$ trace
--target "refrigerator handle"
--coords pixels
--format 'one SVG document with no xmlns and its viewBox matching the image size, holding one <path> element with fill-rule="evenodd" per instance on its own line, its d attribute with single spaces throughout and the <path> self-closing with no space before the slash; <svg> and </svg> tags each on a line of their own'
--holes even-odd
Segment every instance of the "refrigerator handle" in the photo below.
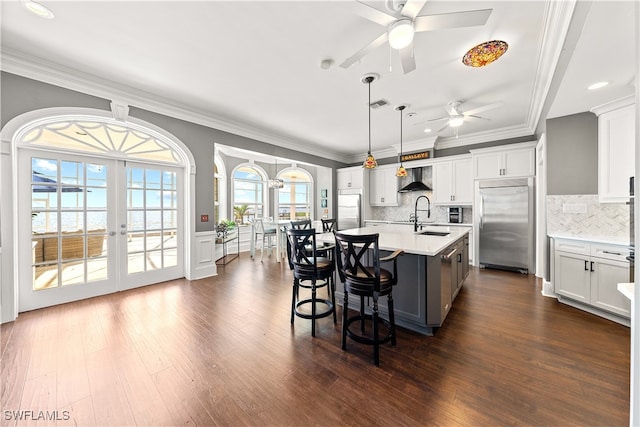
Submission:
<svg viewBox="0 0 640 427">
<path fill-rule="evenodd" d="M 480 200 L 479 219 L 479 228 L 482 229 L 483 227 L 483 220 L 484 202 L 484 198 L 481 194 L 480 196 Z"/>
</svg>

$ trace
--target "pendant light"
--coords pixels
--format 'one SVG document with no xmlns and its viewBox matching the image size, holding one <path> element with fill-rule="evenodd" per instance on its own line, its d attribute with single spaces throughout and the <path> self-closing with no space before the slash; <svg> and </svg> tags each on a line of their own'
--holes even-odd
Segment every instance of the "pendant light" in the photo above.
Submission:
<svg viewBox="0 0 640 427">
<path fill-rule="evenodd" d="M 406 170 L 403 165 L 402 160 L 403 153 L 403 149 L 402 142 L 403 144 L 402 132 L 403 128 L 402 124 L 403 120 L 403 111 L 406 107 L 406 105 L 400 105 L 395 109 L 399 111 L 400 111 L 400 165 L 397 170 L 396 175 L 398 177 L 405 177 L 408 175 Z"/>
<path fill-rule="evenodd" d="M 284 187 L 284 181 L 281 179 L 274 178 L 276 179 L 270 179 L 268 180 L 268 184 L 269 188 L 272 188 L 279 189 Z M 277 164 L 277 158 L 275 158 L 275 170 L 276 178 L 278 173 Z"/>
<path fill-rule="evenodd" d="M 368 150 L 367 157 L 363 164 L 363 168 L 372 169 L 377 167 L 377 162 L 371 153 L 371 88 L 371 82 L 372 82 L 379 77 L 375 74 L 367 74 L 360 80 L 368 85 L 369 101 L 367 106 L 368 110 L 368 126 L 369 124 L 368 133 Z"/>
</svg>

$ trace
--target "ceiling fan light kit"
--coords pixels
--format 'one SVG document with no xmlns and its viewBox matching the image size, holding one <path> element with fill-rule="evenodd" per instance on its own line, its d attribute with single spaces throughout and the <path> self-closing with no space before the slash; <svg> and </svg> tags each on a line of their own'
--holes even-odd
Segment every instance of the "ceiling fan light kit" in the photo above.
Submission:
<svg viewBox="0 0 640 427">
<path fill-rule="evenodd" d="M 52 19 L 55 17 L 52 11 L 45 6 L 38 2 L 30 0 L 23 0 L 23 4 L 25 8 L 34 14 L 40 17 L 47 19 Z"/>
<path fill-rule="evenodd" d="M 505 41 L 499 40 L 493 40 L 478 44 L 465 53 L 462 60 L 463 64 L 472 67 L 483 67 L 495 61 L 503 55 L 508 50 L 508 45 Z"/>
<path fill-rule="evenodd" d="M 413 40 L 415 31 L 411 19 L 405 18 L 397 21 L 390 25 L 388 37 L 391 48 L 398 50 L 402 49 L 410 45 Z"/>
</svg>

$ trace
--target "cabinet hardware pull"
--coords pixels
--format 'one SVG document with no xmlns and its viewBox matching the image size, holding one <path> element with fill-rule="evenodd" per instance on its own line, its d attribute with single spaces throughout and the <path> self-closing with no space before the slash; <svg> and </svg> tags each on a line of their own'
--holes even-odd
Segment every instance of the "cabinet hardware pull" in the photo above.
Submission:
<svg viewBox="0 0 640 427">
<path fill-rule="evenodd" d="M 594 264 L 593 260 L 591 263 L 591 267 L 590 271 L 592 272 L 596 271 L 593 269 Z"/>
<path fill-rule="evenodd" d="M 584 269 L 585 271 L 589 271 L 588 266 L 588 262 L 586 259 L 584 262 L 585 264 Z"/>
<path fill-rule="evenodd" d="M 460 254 L 462 253 L 458 254 L 458 262 L 461 263 L 462 261 L 462 254 Z"/>
<path fill-rule="evenodd" d="M 603 250 L 603 253 L 607 254 L 618 255 L 616 256 L 621 256 L 622 254 L 618 252 L 613 252 L 605 250 Z"/>
</svg>

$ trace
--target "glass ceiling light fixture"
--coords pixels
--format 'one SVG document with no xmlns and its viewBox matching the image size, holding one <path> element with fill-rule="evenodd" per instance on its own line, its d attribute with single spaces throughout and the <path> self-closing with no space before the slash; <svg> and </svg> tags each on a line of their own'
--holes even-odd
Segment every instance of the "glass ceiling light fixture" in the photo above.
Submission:
<svg viewBox="0 0 640 427">
<path fill-rule="evenodd" d="M 277 189 L 285 187 L 284 186 L 284 180 L 276 178 L 274 179 L 269 179 L 268 182 L 268 187 Z M 278 173 L 277 164 L 277 158 L 275 158 L 275 171 L 276 177 Z"/>
<path fill-rule="evenodd" d="M 402 159 L 403 153 L 403 143 L 402 132 L 403 128 L 402 124 L 403 120 L 403 111 L 406 107 L 406 105 L 399 105 L 396 110 L 400 111 L 400 165 L 397 170 L 396 175 L 398 177 L 406 177 L 408 174 L 406 170 L 403 165 Z"/>
<path fill-rule="evenodd" d="M 31 0 L 23 0 L 23 4 L 26 9 L 38 16 L 47 19 L 53 19 L 54 15 L 52 11 L 45 6 L 38 2 Z"/>
<path fill-rule="evenodd" d="M 506 42 L 499 40 L 493 40 L 478 44 L 465 53 L 462 59 L 463 64 L 472 67 L 483 67 L 495 61 L 503 55 L 508 50 L 508 45 Z"/>
<path fill-rule="evenodd" d="M 394 49 L 399 50 L 408 46 L 413 40 L 415 30 L 412 21 L 408 18 L 403 18 L 395 22 L 389 26 L 388 35 L 389 44 Z"/>
<path fill-rule="evenodd" d="M 372 169 L 377 167 L 377 162 L 371 153 L 371 83 L 379 77 L 377 74 L 372 73 L 364 75 L 360 80 L 368 85 L 368 99 L 369 99 L 367 107 L 368 109 L 368 150 L 367 157 L 363 163 L 363 167 L 367 169 Z"/>
</svg>

